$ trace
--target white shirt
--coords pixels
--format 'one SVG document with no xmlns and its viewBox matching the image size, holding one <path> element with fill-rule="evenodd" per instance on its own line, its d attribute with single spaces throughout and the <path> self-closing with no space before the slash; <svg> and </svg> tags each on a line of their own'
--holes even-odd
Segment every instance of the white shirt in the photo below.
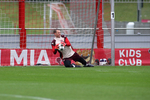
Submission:
<svg viewBox="0 0 150 100">
<path fill-rule="evenodd" d="M 65 46 L 63 51 L 60 52 L 63 54 L 63 58 L 68 58 L 72 56 L 75 52 L 73 50 L 71 46 Z M 56 45 L 60 43 L 61 43 L 62 40 L 64 43 L 65 38 L 63 37 L 61 37 L 59 38 L 56 37 L 54 38 L 55 42 Z"/>
</svg>

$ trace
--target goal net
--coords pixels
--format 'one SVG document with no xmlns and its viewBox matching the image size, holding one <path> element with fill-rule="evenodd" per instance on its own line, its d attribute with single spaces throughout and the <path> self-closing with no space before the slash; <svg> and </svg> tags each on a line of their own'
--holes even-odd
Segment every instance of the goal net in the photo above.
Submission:
<svg viewBox="0 0 150 100">
<path fill-rule="evenodd" d="M 104 15 L 102 15 L 102 3 L 100 3 L 100 7 L 101 8 L 97 9 L 99 0 L 54 0 L 56 1 L 50 0 L 19 0 L 21 1 L 15 0 L 1 0 L 0 3 L 0 30 L 2 39 L 0 39 L 1 45 L 0 43 L 0 48 L 2 48 L 1 53 L 1 60 L 4 52 L 6 53 L 9 52 L 10 58 L 4 59 L 1 61 L 1 65 L 5 65 L 9 64 L 13 66 L 18 65 L 22 65 L 26 66 L 28 65 L 45 64 L 49 65 L 58 64 L 61 62 L 59 58 L 57 58 L 58 55 L 54 56 L 50 50 L 52 45 L 50 44 L 54 37 L 53 33 L 52 33 L 55 28 L 60 29 L 62 34 L 66 35 L 70 41 L 73 47 L 79 55 L 81 55 L 88 63 L 90 58 L 92 44 L 94 33 L 96 33 L 94 41 L 94 49 L 100 49 L 101 53 L 99 55 L 95 55 L 96 51 L 91 52 L 93 56 L 92 59 L 92 64 L 94 64 L 96 59 L 98 59 L 101 57 L 110 58 L 110 50 L 107 50 L 111 47 L 109 43 L 108 46 L 104 46 L 104 40 L 105 42 L 104 34 L 107 33 L 110 35 L 110 31 L 107 29 L 105 33 L 102 29 L 102 25 L 108 27 L 110 23 L 106 20 Z M 98 16 L 97 24 L 96 29 L 94 32 L 96 21 L 96 17 L 97 11 L 99 11 Z M 107 9 L 104 13 L 108 13 Z M 104 25 L 103 22 L 107 22 Z"/>
</svg>

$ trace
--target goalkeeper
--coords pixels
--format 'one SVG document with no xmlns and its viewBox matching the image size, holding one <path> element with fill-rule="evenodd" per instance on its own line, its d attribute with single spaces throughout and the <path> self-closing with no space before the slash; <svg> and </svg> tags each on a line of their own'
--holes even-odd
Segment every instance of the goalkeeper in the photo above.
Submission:
<svg viewBox="0 0 150 100">
<path fill-rule="evenodd" d="M 65 67 L 81 67 L 81 66 L 73 64 L 71 64 L 71 60 L 74 60 L 75 62 L 77 61 L 83 64 L 85 68 L 86 67 L 94 67 L 94 66 L 90 64 L 86 64 L 88 63 L 80 56 L 74 51 L 73 50 L 71 45 L 67 37 L 63 35 L 61 35 L 60 30 L 57 30 L 57 29 L 53 31 L 53 33 L 55 36 L 52 42 L 51 43 L 52 49 L 54 54 L 56 54 L 58 52 L 60 53 L 60 57 L 61 57 L 64 63 Z M 59 48 L 59 46 L 58 46 L 60 43 L 64 45 L 64 50 L 60 51 Z"/>
</svg>

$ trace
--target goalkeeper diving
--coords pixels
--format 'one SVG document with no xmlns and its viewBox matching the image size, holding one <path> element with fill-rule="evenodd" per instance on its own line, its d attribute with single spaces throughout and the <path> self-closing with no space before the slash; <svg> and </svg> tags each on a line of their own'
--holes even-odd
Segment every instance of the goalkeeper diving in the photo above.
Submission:
<svg viewBox="0 0 150 100">
<path fill-rule="evenodd" d="M 72 62 L 71 64 L 71 60 L 74 60 L 75 62 L 77 61 L 83 64 L 84 66 L 82 67 L 95 67 L 92 65 L 87 63 L 79 54 L 74 51 L 70 42 L 66 36 L 65 35 L 61 35 L 60 30 L 57 29 L 53 31 L 53 33 L 55 36 L 52 42 L 51 43 L 52 49 L 54 54 L 58 53 L 57 52 L 59 53 L 61 58 L 64 63 L 65 67 L 81 67 L 81 66 L 73 64 Z M 64 46 L 64 49 L 62 50 L 59 49 L 60 45 L 60 44 Z"/>
</svg>

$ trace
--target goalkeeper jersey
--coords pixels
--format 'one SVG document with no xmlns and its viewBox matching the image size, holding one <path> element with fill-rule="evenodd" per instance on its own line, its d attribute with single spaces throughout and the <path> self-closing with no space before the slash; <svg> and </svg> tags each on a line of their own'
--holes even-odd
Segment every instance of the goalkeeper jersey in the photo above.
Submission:
<svg viewBox="0 0 150 100">
<path fill-rule="evenodd" d="M 70 42 L 66 36 L 62 35 L 61 36 L 60 38 L 55 37 L 52 42 L 51 45 L 52 45 L 53 53 L 56 54 L 57 52 L 58 51 L 60 53 L 61 58 L 68 58 L 72 56 L 75 52 L 74 52 L 70 43 Z M 66 46 L 65 46 L 63 51 L 59 51 L 60 50 L 55 50 L 55 45 L 59 44 L 60 43 L 62 42 L 65 42 L 66 44 Z"/>
</svg>

